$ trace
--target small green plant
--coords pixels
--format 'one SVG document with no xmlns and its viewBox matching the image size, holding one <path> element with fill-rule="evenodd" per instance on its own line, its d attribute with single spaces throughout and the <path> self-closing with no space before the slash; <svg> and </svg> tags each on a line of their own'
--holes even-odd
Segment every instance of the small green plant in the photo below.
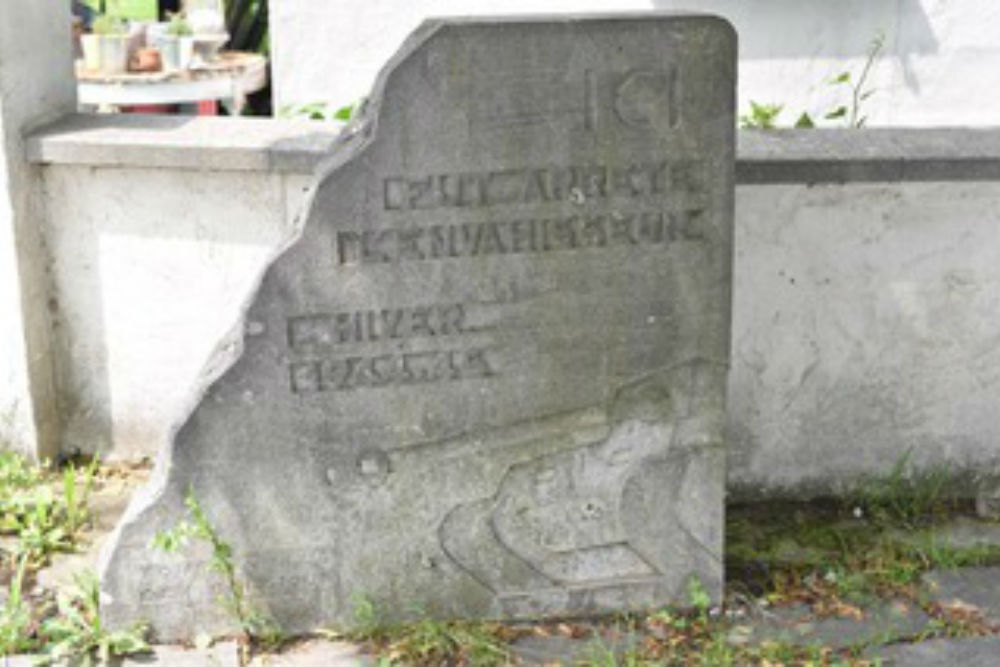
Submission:
<svg viewBox="0 0 1000 667">
<path fill-rule="evenodd" d="M 833 79 L 832 84 L 839 86 L 847 86 L 850 90 L 851 95 L 850 106 L 841 106 L 826 115 L 828 119 L 847 117 L 847 126 L 855 128 L 863 127 L 868 119 L 862 113 L 862 104 L 875 93 L 874 89 L 866 88 L 867 80 L 873 66 L 880 54 L 885 44 L 885 33 L 879 33 L 869 44 L 866 60 L 860 73 L 856 79 L 852 78 L 851 71 L 844 71 Z"/>
<path fill-rule="evenodd" d="M 59 477 L 40 466 L 33 466 L 17 455 L 7 452 L 0 454 L 0 534 L 16 537 L 13 552 L 28 555 L 28 568 L 34 569 L 47 563 L 53 553 L 70 551 L 74 549 L 89 519 L 88 501 L 97 473 L 97 460 L 93 460 L 87 467 L 79 469 L 69 464 Z"/>
<path fill-rule="evenodd" d="M 844 121 L 848 128 L 862 128 L 867 122 L 867 116 L 863 111 L 864 104 L 877 90 L 868 86 L 869 76 L 885 45 L 885 34 L 880 32 L 869 44 L 864 64 L 856 78 L 850 70 L 845 70 L 831 79 L 827 84 L 837 88 L 846 88 L 850 94 L 847 103 L 839 104 L 822 115 L 823 120 Z M 775 129 L 776 121 L 784 106 L 780 104 L 763 104 L 750 101 L 751 110 L 749 114 L 741 115 L 739 119 L 740 127 L 747 129 Z M 801 112 L 793 126 L 802 129 L 811 129 L 817 126 L 815 119 L 807 112 Z"/>
<path fill-rule="evenodd" d="M 306 118 L 312 120 L 348 122 L 353 119 L 364 103 L 364 99 L 348 105 L 338 107 L 324 102 L 314 102 L 301 105 L 288 105 L 279 110 L 279 116 L 287 118 Z"/>
<path fill-rule="evenodd" d="M 702 618 L 707 618 L 711 605 L 711 598 L 701 581 L 696 575 L 689 579 L 687 587 L 688 597 L 690 603 Z"/>
<path fill-rule="evenodd" d="M 371 638 L 376 636 L 382 625 L 380 621 L 376 606 L 372 600 L 360 592 L 353 592 L 350 597 L 350 601 L 355 624 L 352 632 L 355 636 L 363 638 Z"/>
<path fill-rule="evenodd" d="M 126 630 L 110 631 L 103 626 L 99 614 L 99 586 L 96 576 L 89 572 L 75 575 L 75 589 L 68 592 L 61 592 L 57 598 L 57 615 L 44 621 L 40 633 L 44 641 L 44 657 L 46 663 L 65 662 L 89 667 L 95 664 L 107 664 L 111 659 L 147 652 L 151 649 L 146 641 L 147 627 L 139 622 Z"/>
<path fill-rule="evenodd" d="M 185 37 L 194 35 L 192 27 L 182 14 L 178 13 L 170 17 L 167 29 L 167 34 L 176 37 Z"/>
<path fill-rule="evenodd" d="M 22 592 L 28 560 L 26 556 L 22 556 L 8 587 L 7 598 L 0 610 L 0 657 L 35 650 L 37 642 L 31 637 L 31 629 L 33 618 L 31 607 L 24 599 Z"/>
<path fill-rule="evenodd" d="M 81 530 L 90 518 L 88 504 L 98 470 L 98 460 L 95 456 L 86 467 L 79 469 L 72 463 L 68 464 L 63 471 L 62 480 L 63 497 L 65 501 L 65 506 L 67 529 L 72 535 Z"/>
<path fill-rule="evenodd" d="M 912 450 L 907 450 L 898 458 L 888 475 L 870 477 L 862 480 L 853 494 L 853 504 L 860 513 L 876 523 L 885 524 L 900 524 L 905 527 L 912 528 L 920 524 L 929 522 L 953 509 L 957 499 L 948 495 L 948 487 L 954 476 L 947 466 L 919 469 L 911 464 Z"/>
<path fill-rule="evenodd" d="M 471 665 L 486 667 L 496 667 L 513 663 L 513 655 L 509 647 L 509 641 L 520 633 L 500 623 L 465 621 L 440 621 L 421 613 L 418 620 L 411 623 L 385 624 L 375 604 L 366 596 L 356 593 L 351 595 L 354 620 L 354 629 L 345 633 L 325 632 L 330 636 L 359 642 L 375 653 L 379 667 L 402 667 L 412 665 Z"/>
<path fill-rule="evenodd" d="M 275 622 L 252 603 L 248 587 L 238 574 L 233 558 L 232 546 L 224 541 L 210 521 L 193 492 L 189 491 L 185 499 L 187 517 L 170 530 L 159 532 L 153 538 L 152 546 L 168 553 L 176 553 L 193 538 L 206 543 L 211 547 L 210 569 L 223 577 L 226 592 L 220 602 L 229 615 L 237 622 L 240 629 L 248 639 L 254 640 L 268 648 L 282 644 L 283 638 Z"/>
<path fill-rule="evenodd" d="M 124 36 L 127 32 L 126 24 L 120 18 L 106 14 L 97 17 L 92 24 L 92 30 L 94 34 L 104 36 Z"/>
<path fill-rule="evenodd" d="M 781 104 L 765 104 L 750 100 L 750 105 L 751 109 L 750 114 L 740 115 L 740 127 L 747 129 L 762 129 L 767 130 L 776 128 L 776 120 L 784 108 Z"/>
</svg>

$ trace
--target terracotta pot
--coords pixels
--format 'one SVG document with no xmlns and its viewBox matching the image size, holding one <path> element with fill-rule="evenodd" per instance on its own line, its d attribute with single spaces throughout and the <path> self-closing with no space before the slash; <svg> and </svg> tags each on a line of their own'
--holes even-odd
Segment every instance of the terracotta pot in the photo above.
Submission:
<svg viewBox="0 0 1000 667">
<path fill-rule="evenodd" d="M 130 59 L 129 70 L 137 72 L 159 72 L 162 68 L 161 52 L 155 48 L 143 48 L 136 51 Z"/>
</svg>

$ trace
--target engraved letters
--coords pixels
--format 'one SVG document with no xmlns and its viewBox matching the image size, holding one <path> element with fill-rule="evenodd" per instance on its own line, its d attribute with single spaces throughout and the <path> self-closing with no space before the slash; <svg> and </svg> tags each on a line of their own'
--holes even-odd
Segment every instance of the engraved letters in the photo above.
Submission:
<svg viewBox="0 0 1000 667">
<path fill-rule="evenodd" d="M 425 306 L 310 315 L 293 317 L 288 320 L 288 343 L 290 348 L 297 351 L 304 351 L 352 343 L 364 343 L 412 338 L 443 336 L 463 333 L 472 329 L 465 324 L 465 308 L 463 303 L 439 306 Z"/>
<path fill-rule="evenodd" d="M 620 167 L 592 165 L 514 169 L 494 171 L 428 175 L 416 178 L 394 176 L 383 180 L 384 209 L 388 211 L 425 210 L 444 208 L 472 208 L 519 204 L 574 201 L 581 195 L 586 200 L 645 197 L 705 191 L 705 164 L 696 160 L 675 160 L 649 164 L 633 164 Z"/>
<path fill-rule="evenodd" d="M 289 367 L 292 392 L 299 394 L 305 394 L 329 391 L 342 391 L 368 387 L 372 388 L 442 382 L 474 378 L 487 378 L 498 375 L 490 361 L 488 348 L 477 347 L 461 350 L 442 350 L 406 353 L 390 353 L 373 356 L 357 356 L 290 363 Z"/>
<path fill-rule="evenodd" d="M 452 341 L 447 349 L 366 353 L 328 358 L 323 356 L 340 347 L 419 339 L 431 339 L 477 333 L 481 330 L 466 323 L 465 304 L 438 305 L 304 315 L 289 318 L 287 324 L 287 342 L 290 351 L 299 358 L 289 363 L 289 378 L 292 391 L 297 394 L 443 382 L 474 378 L 489 378 L 498 374 L 487 347 L 477 346 L 459 350 Z"/>
<path fill-rule="evenodd" d="M 336 254 L 338 264 L 372 264 L 456 258 L 482 257 L 492 255 L 537 253 L 621 246 L 660 245 L 676 241 L 703 241 L 703 232 L 697 222 L 705 211 L 698 206 L 671 212 L 652 212 L 581 215 L 549 219 L 529 219 L 370 231 L 339 231 L 336 236 L 337 249 Z"/>
</svg>

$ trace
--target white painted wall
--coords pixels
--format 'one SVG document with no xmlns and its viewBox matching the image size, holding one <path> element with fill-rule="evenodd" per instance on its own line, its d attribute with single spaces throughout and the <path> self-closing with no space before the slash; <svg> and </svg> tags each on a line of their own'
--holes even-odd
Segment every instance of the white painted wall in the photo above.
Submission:
<svg viewBox="0 0 1000 667">
<path fill-rule="evenodd" d="M 968 472 L 1000 465 L 1000 421 L 995 418 L 1000 396 L 1000 183 L 943 183 L 739 186 L 737 196 L 733 361 L 730 392 L 731 482 L 745 492 L 822 487 L 878 470 L 888 471 L 908 448 L 922 467 L 947 462 Z M 310 178 L 265 172 L 233 172 L 50 165 L 43 169 L 49 200 L 45 234 L 52 253 L 58 328 L 60 408 L 65 420 L 63 450 L 100 451 L 117 459 L 152 455 L 164 444 L 175 421 L 184 415 L 198 376 L 214 347 L 234 323 L 268 257 L 290 235 Z"/>
<path fill-rule="evenodd" d="M 52 165 L 44 170 L 48 202 L 47 240 L 54 258 L 52 273 L 59 307 L 57 333 L 59 408 L 64 421 L 62 451 L 100 452 L 109 458 L 137 458 L 154 455 L 166 441 L 175 422 L 183 418 L 211 353 L 234 324 L 268 259 L 289 235 L 311 178 L 305 176 L 254 172 L 103 168 Z"/>
<path fill-rule="evenodd" d="M 274 87 L 277 107 L 321 101 L 342 106 L 367 94 L 378 71 L 414 27 L 431 15 L 589 12 L 662 9 L 684 9 L 722 14 L 734 24 L 740 35 L 739 109 L 746 111 L 750 100 L 786 105 L 779 122 L 790 126 L 803 110 L 819 116 L 848 100 L 848 91 L 828 84 L 831 78 L 846 70 L 860 74 L 869 42 L 880 32 L 886 36 L 886 46 L 869 79 L 876 93 L 863 105 L 871 124 L 898 126 L 992 125 L 1000 121 L 1000 4 L 994 0 L 506 0 L 502 4 L 492 0 L 272 0 L 270 5 Z"/>
<path fill-rule="evenodd" d="M 24 2 L 0 2 L 0 447 L 11 447 L 37 459 L 53 456 L 58 446 L 59 426 L 54 400 L 53 361 L 50 351 L 47 259 L 40 232 L 42 225 L 42 194 L 39 187 L 40 169 L 27 163 L 23 139 L 27 130 L 72 110 L 75 104 L 68 3 L 55 0 Z"/>
<path fill-rule="evenodd" d="M 823 486 L 877 472 L 887 472 L 910 449 L 912 462 L 923 469 L 946 465 L 975 474 L 1000 471 L 1000 271 L 1000 183 L 949 183 L 747 186 L 737 187 L 734 283 L 734 322 L 729 414 L 732 431 L 730 482 L 750 490 Z"/>
</svg>

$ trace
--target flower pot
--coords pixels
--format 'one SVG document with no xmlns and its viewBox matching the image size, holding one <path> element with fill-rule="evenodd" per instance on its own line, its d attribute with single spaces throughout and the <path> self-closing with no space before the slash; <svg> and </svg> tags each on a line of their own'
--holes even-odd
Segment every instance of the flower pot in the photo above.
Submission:
<svg viewBox="0 0 1000 667">
<path fill-rule="evenodd" d="M 140 22 L 130 22 L 129 24 L 127 37 L 128 41 L 128 51 L 130 58 L 141 49 L 147 47 L 147 38 L 146 33 L 148 24 Z"/>
<path fill-rule="evenodd" d="M 162 62 L 160 50 L 149 47 L 145 47 L 138 50 L 130 56 L 129 70 L 135 72 L 159 72 L 162 68 Z"/>
<path fill-rule="evenodd" d="M 163 69 L 167 71 L 175 71 L 181 69 L 180 41 L 178 37 L 171 35 L 163 34 L 158 36 L 153 43 L 154 47 L 160 50 Z"/>
<path fill-rule="evenodd" d="M 184 36 L 179 38 L 180 64 L 180 69 L 187 69 L 191 66 L 193 58 L 195 41 L 193 37 L 189 36 Z"/>
<path fill-rule="evenodd" d="M 84 68 L 89 71 L 99 71 L 101 68 L 101 49 L 100 44 L 101 36 L 92 34 L 83 34 L 80 39 L 81 47 L 83 52 Z"/>
<path fill-rule="evenodd" d="M 104 74 L 120 74 L 127 72 L 128 62 L 128 37 L 121 35 L 100 35 L 100 71 Z"/>
<path fill-rule="evenodd" d="M 155 48 L 159 48 L 159 41 L 168 36 L 169 24 L 168 22 L 156 22 L 150 23 L 146 26 L 146 45 Z"/>
</svg>

